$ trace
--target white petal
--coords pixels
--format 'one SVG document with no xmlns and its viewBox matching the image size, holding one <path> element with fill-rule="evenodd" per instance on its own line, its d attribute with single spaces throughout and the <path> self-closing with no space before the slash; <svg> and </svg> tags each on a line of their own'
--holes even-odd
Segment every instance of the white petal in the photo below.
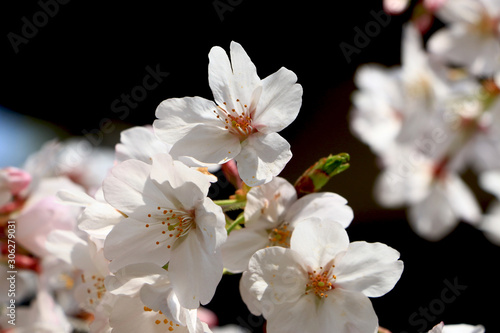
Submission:
<svg viewBox="0 0 500 333">
<path fill-rule="evenodd" d="M 73 262 L 73 258 L 75 254 L 83 255 L 87 260 L 90 264 L 92 261 L 87 248 L 88 246 L 87 242 L 82 239 L 83 238 L 78 237 L 74 231 L 64 230 L 54 230 L 47 235 L 46 247 L 47 251 L 53 255 L 69 264 L 77 265 Z M 79 266 L 75 266 L 81 269 L 84 268 Z"/>
<path fill-rule="evenodd" d="M 269 182 L 282 171 L 292 156 L 289 143 L 277 133 L 272 133 L 265 135 L 257 133 L 252 135 L 242 143 L 242 149 L 239 155 L 235 158 L 240 176 L 245 183 L 249 186 L 256 186 Z"/>
<path fill-rule="evenodd" d="M 150 228 L 146 228 L 144 222 L 135 220 L 131 218 L 126 218 L 114 227 L 105 240 L 104 249 L 105 257 L 112 261 L 109 266 L 110 271 L 115 271 L 130 264 L 139 263 L 153 263 L 161 267 L 165 265 L 170 259 L 170 249 L 168 249 L 166 244 L 161 243 L 157 246 L 156 242 L 162 240 L 161 227 L 150 226 Z"/>
<path fill-rule="evenodd" d="M 458 219 L 452 210 L 447 199 L 441 190 L 433 187 L 426 198 L 419 202 L 411 206 L 408 210 L 408 220 L 412 228 L 419 236 L 431 241 L 437 241 L 443 238 L 455 228 L 458 223 Z"/>
<path fill-rule="evenodd" d="M 330 293 L 328 298 L 324 299 L 324 304 L 318 308 L 319 327 L 318 332 L 337 332 L 341 333 L 362 332 L 377 332 L 378 324 L 378 319 L 371 302 L 363 293 L 353 292 L 345 290 L 339 288 Z"/>
<path fill-rule="evenodd" d="M 240 44 L 232 42 L 230 46 L 231 62 L 223 49 L 219 47 L 213 47 L 209 54 L 209 84 L 216 102 L 221 105 L 225 102 L 228 109 L 237 108 L 236 103 L 236 99 L 240 100 L 245 104 L 252 105 L 252 93 L 260 86 L 260 79 L 257 75 L 256 68 Z"/>
<path fill-rule="evenodd" d="M 293 202 L 297 201 L 297 195 L 294 186 L 285 179 L 280 177 L 275 177 L 272 181 L 266 184 L 254 187 L 247 193 L 247 201 L 244 212 L 246 225 L 251 225 L 254 220 L 262 219 L 271 223 L 281 223 L 283 219 L 285 211 L 289 209 Z"/>
<path fill-rule="evenodd" d="M 330 220 L 338 222 L 345 228 L 350 224 L 353 218 L 353 212 L 351 208 L 345 204 L 348 202 L 344 198 L 337 194 L 329 192 L 325 192 L 323 193 L 315 193 L 309 194 L 301 198 L 292 205 L 286 214 L 285 221 L 294 224 L 310 217 L 317 217 L 324 220 Z"/>
<path fill-rule="evenodd" d="M 500 200 L 500 171 L 489 171 L 481 174 L 479 178 L 479 184 L 481 187 L 483 189 L 494 195 Z"/>
<path fill-rule="evenodd" d="M 116 158 L 119 163 L 128 159 L 137 159 L 150 164 L 152 156 L 153 156 L 159 153 L 165 153 L 169 151 L 171 147 L 171 145 L 166 144 L 159 140 L 153 133 L 153 129 L 139 126 L 138 126 L 125 130 L 120 133 L 120 143 L 116 145 L 115 149 L 116 151 Z"/>
<path fill-rule="evenodd" d="M 103 190 L 106 201 L 115 208 L 128 215 L 132 214 L 140 207 L 147 205 L 153 207 L 157 207 L 159 202 L 163 204 L 168 201 L 158 188 L 149 180 L 149 174 L 151 170 L 151 165 L 145 163 L 137 160 L 128 160 L 119 164 L 112 169 L 110 174 L 104 181 L 103 186 Z"/>
<path fill-rule="evenodd" d="M 341 333 L 364 332 L 372 333 L 377 331 L 378 325 L 378 320 L 370 300 L 362 293 L 346 291 L 341 289 L 337 289 L 330 293 L 328 298 L 320 299 L 312 294 L 301 297 L 297 302 L 275 305 L 267 315 L 267 330 L 270 332 L 290 332 Z"/>
<path fill-rule="evenodd" d="M 253 254 L 258 250 L 264 248 L 269 244 L 268 233 L 266 230 L 251 230 L 251 228 L 245 228 L 232 231 L 227 240 L 222 247 L 222 254 L 224 266 L 226 269 L 233 273 L 240 273 L 246 270 L 248 266 L 248 263 Z"/>
<path fill-rule="evenodd" d="M 478 227 L 485 235 L 488 239 L 490 241 L 500 247 L 500 202 L 496 201 L 492 204 L 491 204 L 481 223 Z"/>
<path fill-rule="evenodd" d="M 336 257 L 340 253 L 348 249 L 349 243 L 348 235 L 342 225 L 334 221 L 328 220 L 320 220 L 316 218 L 309 218 L 309 219 L 297 224 L 291 238 L 291 249 L 297 251 L 309 265 L 310 268 L 315 269 L 321 266 L 325 266 L 328 262 Z"/>
<path fill-rule="evenodd" d="M 469 188 L 461 179 L 458 175 L 450 175 L 448 180 L 446 181 L 445 188 L 446 194 L 450 207 L 457 216 L 467 222 L 473 224 L 477 224 L 481 217 L 481 210 L 473 192 Z"/>
<path fill-rule="evenodd" d="M 302 265 L 300 255 L 296 252 L 292 250 L 279 247 L 269 247 L 258 251 L 251 257 L 248 267 L 248 271 L 241 277 L 246 280 L 241 286 L 247 287 L 246 302 L 250 302 L 249 308 L 258 309 L 267 318 L 272 309 L 271 305 L 292 303 L 298 300 L 305 292 L 305 287 L 308 281 L 308 277 L 307 272 Z"/>
<path fill-rule="evenodd" d="M 136 296 L 139 295 L 140 289 L 146 284 L 162 283 L 164 285 L 169 283 L 167 272 L 159 266 L 148 263 L 138 263 L 129 265 L 117 271 L 114 275 L 110 275 L 105 278 L 105 282 L 106 290 L 116 295 Z"/>
<path fill-rule="evenodd" d="M 170 152 L 173 157 L 186 156 L 190 156 L 203 163 L 217 163 L 222 164 L 233 158 L 239 153 L 241 149 L 239 139 L 224 128 L 200 124 L 191 128 L 186 135 L 175 142 Z"/>
<path fill-rule="evenodd" d="M 253 123 L 262 133 L 266 133 L 278 132 L 282 130 L 293 122 L 297 116 L 301 106 L 303 90 L 301 84 L 296 84 L 297 76 L 291 71 L 283 67 L 280 70 L 262 80 L 262 91 L 253 119 Z"/>
<path fill-rule="evenodd" d="M 222 276 L 223 268 L 221 256 L 219 252 L 214 253 L 203 247 L 203 235 L 195 229 L 176 243 L 169 265 L 169 274 L 179 301 L 182 306 L 190 309 L 198 308 L 200 304 L 206 304 L 212 299 L 216 288 Z"/>
<path fill-rule="evenodd" d="M 442 333 L 483 333 L 486 331 L 485 330 L 484 326 L 480 325 L 472 326 L 474 325 L 462 324 L 457 324 L 453 325 L 445 325 L 442 330 Z"/>
<path fill-rule="evenodd" d="M 392 289 L 401 276 L 403 269 L 403 262 L 399 260 L 399 252 L 391 248 L 384 244 L 378 243 L 354 242 L 349 245 L 346 252 L 335 259 L 335 263 L 334 273 L 337 277 L 336 281 L 336 285 L 343 289 L 360 292 L 369 297 L 378 297 L 384 295 Z"/>
</svg>

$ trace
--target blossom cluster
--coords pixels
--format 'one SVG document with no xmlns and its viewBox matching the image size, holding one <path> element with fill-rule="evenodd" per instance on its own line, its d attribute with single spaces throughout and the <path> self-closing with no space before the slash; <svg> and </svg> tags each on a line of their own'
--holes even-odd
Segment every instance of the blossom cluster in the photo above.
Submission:
<svg viewBox="0 0 500 333">
<path fill-rule="evenodd" d="M 480 204 L 462 175 L 470 169 L 477 175 L 480 187 L 500 199 L 500 98 L 500 36 L 499 31 L 500 5 L 499 1 L 479 0 L 461 0 L 457 1 L 425 1 L 414 8 L 413 18 L 403 29 L 401 56 L 401 65 L 390 68 L 375 64 L 364 65 L 358 69 L 354 79 L 358 89 L 353 95 L 353 108 L 350 122 L 353 133 L 370 147 L 377 156 L 382 170 L 375 184 L 375 198 L 385 207 L 408 207 L 407 215 L 410 225 L 418 235 L 428 240 L 437 241 L 449 234 L 461 220 L 481 229 L 493 241 L 500 245 L 500 213 L 498 201 L 492 204 L 487 213 L 483 213 Z M 385 1 L 385 6 L 399 13 L 409 1 Z M 440 20 L 442 27 L 430 30 L 435 20 Z"/>
<path fill-rule="evenodd" d="M 301 106 L 302 88 L 293 72 L 284 68 L 261 80 L 247 54 L 238 43 L 231 42 L 229 57 L 221 47 L 213 47 L 209 54 L 209 82 L 215 102 L 198 97 L 171 98 L 161 102 L 156 111 L 157 120 L 150 127 L 134 127 L 123 131 L 114 152 L 93 152 L 76 160 L 71 158 L 74 142 L 64 143 L 50 142 L 27 161 L 23 169 L 2 169 L 2 224 L 14 219 L 18 222 L 17 240 L 24 250 L 26 278 L 36 296 L 28 308 L 18 309 L 27 312 L 24 322 L 11 331 L 46 331 L 69 332 L 75 328 L 75 316 L 91 332 L 210 332 L 211 328 L 200 307 L 210 302 L 224 273 L 241 273 L 240 295 L 251 312 L 266 317 L 268 332 L 304 331 L 373 332 L 378 329 L 378 319 L 368 297 L 379 297 L 390 291 L 402 275 L 403 264 L 397 251 L 381 243 L 350 242 L 346 230 L 353 218 L 353 212 L 343 197 L 335 193 L 318 191 L 322 186 L 314 172 L 322 169 L 323 182 L 348 166 L 346 153 L 328 157 L 305 173 L 299 187 L 278 176 L 292 156 L 288 142 L 277 133 L 294 121 Z M 213 200 L 207 196 L 211 185 L 218 180 L 209 170 L 216 170 L 221 164 L 228 178 L 233 180 L 237 188 L 234 196 L 226 200 Z M 230 212 L 239 212 L 234 220 Z M 18 295 L 20 301 L 30 295 Z"/>
<path fill-rule="evenodd" d="M 239 293 L 251 314 L 265 318 L 267 332 L 384 332 L 370 299 L 390 293 L 402 275 L 404 265 L 397 250 L 380 242 L 350 241 L 347 230 L 355 216 L 346 199 L 337 193 L 320 191 L 327 181 L 350 166 L 348 154 L 331 155 L 317 161 L 293 184 L 279 175 L 292 157 L 290 145 L 279 133 L 296 119 L 302 104 L 302 87 L 293 71 L 283 68 L 261 80 L 253 63 L 241 45 L 232 41 L 229 54 L 219 46 L 209 50 L 208 79 L 214 101 L 199 97 L 170 98 L 159 104 L 153 125 L 124 129 L 114 149 L 77 149 L 84 141 L 48 142 L 39 152 L 29 157 L 23 167 L 0 169 L 0 220 L 2 242 L 6 239 L 8 222 L 16 221 L 16 264 L 18 291 L 15 296 L 17 322 L 13 326 L 4 314 L 0 320 L 1 332 L 89 332 L 93 333 L 180 332 L 245 332 L 241 327 L 217 328 L 217 319 L 204 306 L 211 302 L 224 274 L 241 274 Z M 395 203 L 403 200 L 420 205 L 412 215 L 428 222 L 417 229 L 424 235 L 436 235 L 428 223 L 446 218 L 446 227 L 459 216 L 473 222 L 481 215 L 472 195 L 455 172 L 474 162 L 474 166 L 491 172 L 498 161 L 490 150 L 482 161 L 484 145 L 496 150 L 490 139 L 495 138 L 496 87 L 492 80 L 475 81 L 464 74 L 451 81 L 443 78 L 422 48 L 417 29 L 406 27 L 404 45 L 406 70 L 388 70 L 372 66 L 360 70 L 356 79 L 361 89 L 354 99 L 353 129 L 380 155 L 388 170 L 379 182 L 383 202 Z M 209 190 L 219 182 L 214 173 L 220 169 L 235 188 L 234 196 L 216 200 L 209 197 Z M 439 324 L 429 333 L 484 332 L 483 326 Z M 398 162 L 405 151 L 411 154 L 411 162 L 419 161 L 414 172 L 398 177 Z M 498 189 L 498 173 L 484 173 L 484 187 Z M 437 119 L 453 110 L 454 122 Z M 10 301 L 0 295 L 3 312 Z M 423 143 L 420 151 L 410 144 L 416 140 Z M 430 139 L 440 142 L 425 152 Z M 457 103 L 469 107 L 459 113 Z M 490 67 L 474 65 L 474 71 Z M 457 144 L 467 141 L 466 149 Z"/>
</svg>

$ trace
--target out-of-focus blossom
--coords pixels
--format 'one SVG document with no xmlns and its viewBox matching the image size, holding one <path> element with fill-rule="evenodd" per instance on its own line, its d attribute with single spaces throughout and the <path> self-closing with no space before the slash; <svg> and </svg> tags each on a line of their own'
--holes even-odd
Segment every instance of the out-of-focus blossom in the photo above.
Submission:
<svg viewBox="0 0 500 333">
<path fill-rule="evenodd" d="M 8 324 L 9 316 L 3 315 L 1 317 L 3 327 L 9 327 L 14 328 L 8 332 L 11 333 L 31 333 L 35 332 L 40 333 L 72 333 L 72 326 L 60 305 L 58 305 L 48 291 L 44 289 L 40 289 L 36 297 L 29 306 L 24 306 L 16 308 L 14 325 Z"/>
<path fill-rule="evenodd" d="M 490 76 L 500 69 L 500 27 L 499 23 L 500 15 L 500 2 L 489 0 L 450 0 L 443 3 L 436 12 L 436 15 L 448 25 L 432 35 L 428 43 L 430 51 L 441 56 L 445 59 L 456 65 L 466 66 L 473 74 Z"/>
<path fill-rule="evenodd" d="M 384 0 L 383 3 L 383 7 L 385 12 L 389 14 L 395 15 L 400 14 L 406 10 L 409 6 L 411 1 L 407 0 Z"/>
</svg>

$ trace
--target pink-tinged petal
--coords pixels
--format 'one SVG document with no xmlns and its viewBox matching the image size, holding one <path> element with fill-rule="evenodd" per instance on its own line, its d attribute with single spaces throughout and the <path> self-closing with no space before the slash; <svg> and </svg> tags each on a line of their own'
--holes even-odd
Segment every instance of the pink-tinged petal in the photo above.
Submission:
<svg viewBox="0 0 500 333">
<path fill-rule="evenodd" d="M 244 210 L 245 218 L 245 224 L 249 226 L 251 225 L 253 221 L 262 220 L 266 221 L 272 224 L 268 228 L 274 227 L 274 224 L 283 222 L 284 214 L 297 199 L 297 194 L 294 186 L 285 179 L 280 177 L 275 177 L 271 182 L 252 188 L 247 194 L 247 203 Z"/>
<path fill-rule="evenodd" d="M 76 226 L 76 216 L 74 208 L 69 206 L 60 204 L 55 196 L 48 196 L 40 200 L 37 200 L 36 203 L 32 204 L 19 215 L 16 220 L 16 224 L 19 226 L 16 230 L 16 240 L 25 248 L 38 257 L 42 257 L 48 254 L 46 247 L 47 236 L 54 230 L 74 230 Z"/>
<path fill-rule="evenodd" d="M 304 261 L 308 264 L 310 269 L 316 269 L 321 266 L 325 266 L 340 253 L 347 250 L 349 243 L 348 235 L 342 225 L 337 222 L 328 219 L 320 220 L 317 218 L 309 218 L 309 219 L 297 224 L 291 238 L 291 249 L 295 250 L 302 256 Z"/>
<path fill-rule="evenodd" d="M 203 246 L 205 242 L 204 237 L 201 232 L 196 229 L 175 243 L 172 256 L 169 263 L 169 275 L 180 303 L 184 307 L 191 309 L 198 308 L 200 304 L 207 304 L 212 298 L 215 292 L 216 288 L 222 277 L 223 267 L 222 260 L 220 252 L 209 251 Z"/>
<path fill-rule="evenodd" d="M 378 297 L 384 295 L 392 289 L 399 279 L 403 270 L 403 262 L 398 260 L 400 256 L 399 252 L 382 243 L 353 242 L 349 246 L 346 252 L 335 258 L 333 271 L 336 276 L 336 281 L 335 286 L 347 290 L 361 292 L 369 297 Z"/>
<path fill-rule="evenodd" d="M 204 163 L 216 163 L 221 164 L 233 158 L 239 153 L 241 148 L 239 138 L 230 133 L 229 131 L 223 128 L 212 126 L 208 126 L 204 124 L 198 124 L 190 129 L 189 133 L 175 142 L 170 152 L 173 157 L 186 156 L 191 156 L 197 160 Z"/>
<path fill-rule="evenodd" d="M 293 122 L 297 116 L 301 107 L 303 90 L 301 84 L 296 84 L 297 76 L 291 71 L 283 67 L 280 70 L 262 80 L 262 92 L 253 117 L 253 123 L 261 132 L 266 134 L 281 131 Z"/>
<path fill-rule="evenodd" d="M 199 124 L 204 124 L 208 126 L 223 127 L 222 122 L 218 120 L 214 112 L 216 106 L 212 101 L 199 97 L 186 97 L 182 98 L 173 98 L 162 101 L 156 110 L 156 116 L 158 119 L 154 121 L 153 125 L 155 135 L 164 142 L 172 145 L 187 134 L 193 127 Z"/>
<path fill-rule="evenodd" d="M 230 46 L 231 63 L 226 53 L 221 47 L 213 47 L 209 54 L 209 84 L 217 104 L 222 105 L 226 105 L 228 109 L 239 108 L 239 100 L 243 104 L 252 105 L 253 93 L 260 85 L 260 79 L 257 74 L 255 66 L 239 43 L 232 42 Z"/>
<path fill-rule="evenodd" d="M 257 133 L 252 135 L 242 143 L 242 149 L 239 155 L 235 157 L 240 175 L 244 182 L 249 186 L 257 186 L 269 182 L 282 171 L 292 156 L 289 143 L 277 133 L 271 133 L 266 135 Z"/>
<path fill-rule="evenodd" d="M 269 243 L 269 238 L 267 230 L 253 230 L 250 228 L 244 228 L 242 229 L 232 231 L 227 240 L 222 246 L 222 254 L 224 266 L 227 270 L 233 273 L 241 273 L 247 269 L 249 260 L 255 252 L 266 247 Z"/>
<path fill-rule="evenodd" d="M 267 319 L 271 310 L 269 305 L 286 304 L 296 302 L 305 292 L 305 288 L 308 281 L 308 277 L 306 269 L 302 265 L 301 255 L 292 250 L 279 247 L 269 247 L 256 252 L 249 261 L 248 272 L 243 275 L 242 279 L 246 279 L 243 285 L 249 288 L 247 291 L 250 295 L 246 295 L 248 301 L 255 304 L 249 306 L 250 309 L 253 305 L 260 310 Z"/>
<path fill-rule="evenodd" d="M 316 217 L 325 220 L 329 220 L 338 222 L 345 228 L 350 224 L 353 218 L 353 210 L 347 205 L 347 200 L 337 194 L 329 192 L 322 193 L 315 193 L 309 194 L 301 198 L 290 207 L 286 214 L 285 221 L 293 225 L 301 221 L 312 217 Z"/>
<path fill-rule="evenodd" d="M 161 153 L 165 153 L 169 151 L 171 147 L 171 145 L 162 142 L 154 135 L 152 126 L 151 128 L 138 126 L 125 130 L 120 133 L 120 143 L 116 145 L 115 149 L 116 151 L 116 161 L 121 162 L 130 159 L 137 159 L 150 164 L 152 156 Z"/>
<path fill-rule="evenodd" d="M 110 271 L 115 271 L 130 264 L 139 263 L 153 263 L 160 266 L 164 265 L 170 260 L 171 250 L 167 246 L 174 242 L 167 235 L 163 235 L 162 230 L 166 229 L 159 225 L 151 225 L 147 228 L 145 223 L 131 218 L 126 218 L 116 225 L 105 240 L 104 249 L 104 254 L 107 259 L 111 260 L 109 267 Z"/>
</svg>

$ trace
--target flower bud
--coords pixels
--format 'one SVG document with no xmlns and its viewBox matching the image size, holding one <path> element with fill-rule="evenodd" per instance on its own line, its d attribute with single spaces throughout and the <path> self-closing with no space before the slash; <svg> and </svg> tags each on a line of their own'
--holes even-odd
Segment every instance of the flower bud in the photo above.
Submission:
<svg viewBox="0 0 500 333">
<path fill-rule="evenodd" d="M 322 158 L 306 170 L 294 185 L 299 198 L 306 194 L 317 192 L 335 175 L 345 170 L 350 166 L 349 164 L 350 156 L 346 153 L 341 153 L 336 155 L 330 155 L 327 157 Z"/>
</svg>

